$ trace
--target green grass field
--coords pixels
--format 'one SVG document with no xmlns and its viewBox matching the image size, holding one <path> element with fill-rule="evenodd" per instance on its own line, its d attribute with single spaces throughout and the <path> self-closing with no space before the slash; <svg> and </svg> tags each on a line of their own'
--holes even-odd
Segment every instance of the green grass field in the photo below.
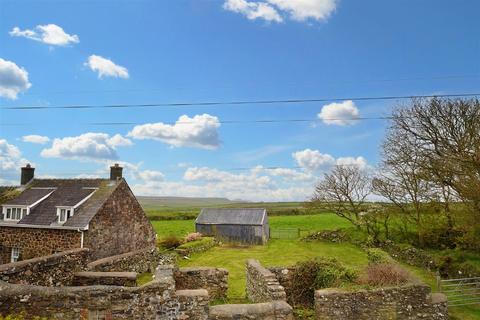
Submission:
<svg viewBox="0 0 480 320">
<path fill-rule="evenodd" d="M 250 258 L 258 259 L 264 266 L 283 266 L 292 265 L 300 261 L 320 256 L 335 257 L 345 264 L 352 267 L 361 268 L 367 264 L 366 254 L 359 248 L 350 244 L 337 244 L 325 242 L 304 242 L 297 240 L 281 240 L 273 239 L 265 246 L 238 247 L 225 245 L 220 247 L 216 247 L 206 252 L 192 255 L 189 260 L 183 259 L 179 261 L 180 266 L 203 266 L 222 267 L 229 270 L 229 300 L 233 302 L 245 302 L 245 261 Z M 333 214 L 323 213 L 324 214 L 309 215 L 269 216 L 269 222 L 272 230 L 282 228 L 298 228 L 309 232 L 320 230 L 352 227 L 348 222 Z M 173 220 L 169 221 L 151 221 L 160 238 L 170 235 L 184 236 L 189 233 L 194 231 L 194 220 Z M 480 319 L 480 306 L 465 306 L 449 309 L 451 319 L 460 320 L 469 320 Z M 414 275 L 435 289 L 436 278 L 434 273 L 415 267 L 402 265 Z"/>
</svg>

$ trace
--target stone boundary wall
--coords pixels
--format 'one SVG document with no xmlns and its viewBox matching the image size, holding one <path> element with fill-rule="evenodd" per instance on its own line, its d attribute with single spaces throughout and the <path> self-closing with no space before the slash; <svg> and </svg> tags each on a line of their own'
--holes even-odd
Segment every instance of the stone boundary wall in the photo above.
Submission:
<svg viewBox="0 0 480 320">
<path fill-rule="evenodd" d="M 248 259 L 246 265 L 246 293 L 248 299 L 255 303 L 262 302 L 267 302 L 279 300 L 286 301 L 286 294 L 284 288 L 279 283 L 275 274 L 262 266 L 258 260 Z"/>
<path fill-rule="evenodd" d="M 295 270 L 295 267 L 271 267 L 267 269 L 272 272 L 276 277 L 280 285 L 284 288 L 286 295 L 286 301 L 291 304 L 293 304 L 291 299 L 292 293 L 292 275 Z"/>
<path fill-rule="evenodd" d="M 73 279 L 75 272 L 83 269 L 89 258 L 89 249 L 85 248 L 83 249 L 76 249 L 65 251 L 51 255 L 39 257 L 12 263 L 0 265 L 0 279 L 6 282 L 14 284 L 29 284 L 41 286 L 59 286 L 70 285 Z"/>
<path fill-rule="evenodd" d="M 187 268 L 181 268 L 175 271 L 175 276 L 174 274 L 177 289 L 181 290 L 184 289 L 198 289 L 202 288 L 207 290 L 211 299 L 226 299 L 228 286 L 228 270 L 221 268 L 199 267 L 189 267 Z"/>
<path fill-rule="evenodd" d="M 292 320 L 294 319 L 292 307 L 284 301 L 273 301 L 268 303 L 246 304 L 241 304 L 219 305 L 210 307 L 209 320 L 229 320 L 233 319 L 238 320 L 249 320 L 253 319 L 272 320 Z"/>
<path fill-rule="evenodd" d="M 121 286 L 132 287 L 136 286 L 137 273 L 133 272 L 90 272 L 78 272 L 74 274 L 73 285 L 76 286 L 106 285 Z"/>
<path fill-rule="evenodd" d="M 149 248 L 147 249 L 138 250 L 122 254 L 103 258 L 92 262 L 87 265 L 87 269 L 90 271 L 107 272 L 133 272 L 140 273 L 147 272 L 154 273 L 155 269 L 158 265 L 165 265 L 174 263 L 175 259 L 175 255 L 162 253 L 156 248 Z"/>
<path fill-rule="evenodd" d="M 315 291 L 315 317 L 319 320 L 332 320 L 336 319 L 353 320 L 381 320 L 385 319 L 408 320 L 426 319 L 431 320 L 444 320 L 448 319 L 447 300 L 443 294 L 430 294 L 431 290 L 427 285 L 421 284 L 414 284 L 400 287 L 384 288 L 371 290 L 345 291 L 338 289 L 325 289 Z"/>
<path fill-rule="evenodd" d="M 24 313 L 26 317 L 41 316 L 54 320 L 61 319 L 88 319 L 91 313 L 102 312 L 107 319 L 167 319 L 172 320 L 177 319 L 204 320 L 208 319 L 208 294 L 206 290 L 194 290 L 176 291 L 173 275 L 174 266 L 162 266 L 156 270 L 154 280 L 140 287 L 106 286 L 102 285 L 75 287 L 49 287 L 6 283 L 0 281 L 0 315 Z"/>
<path fill-rule="evenodd" d="M 191 246 L 185 247 L 182 245 L 176 248 L 175 251 L 176 252 L 180 255 L 184 256 L 188 256 L 195 253 L 200 253 L 205 252 L 218 245 L 219 243 L 215 238 L 211 237 L 203 237 L 202 239 L 208 238 L 211 239 L 211 240 L 195 246 Z"/>
</svg>

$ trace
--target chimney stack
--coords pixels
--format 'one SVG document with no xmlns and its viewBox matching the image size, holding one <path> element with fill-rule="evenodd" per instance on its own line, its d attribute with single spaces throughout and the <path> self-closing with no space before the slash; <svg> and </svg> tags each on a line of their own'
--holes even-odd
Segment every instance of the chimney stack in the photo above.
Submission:
<svg viewBox="0 0 480 320">
<path fill-rule="evenodd" d="M 21 185 L 25 185 L 29 182 L 34 178 L 34 174 L 35 168 L 31 167 L 31 165 L 29 164 L 25 165 L 27 166 L 21 168 Z"/>
<path fill-rule="evenodd" d="M 110 167 L 110 180 L 118 180 L 122 179 L 122 175 L 123 167 L 121 167 L 117 162 L 115 165 Z"/>
</svg>

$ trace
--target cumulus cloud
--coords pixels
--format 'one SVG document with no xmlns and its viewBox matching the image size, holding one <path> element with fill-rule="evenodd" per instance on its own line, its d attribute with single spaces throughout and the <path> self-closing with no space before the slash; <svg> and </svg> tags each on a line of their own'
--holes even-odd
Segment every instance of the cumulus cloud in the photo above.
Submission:
<svg viewBox="0 0 480 320">
<path fill-rule="evenodd" d="M 112 137 L 105 133 L 86 133 L 78 136 L 59 138 L 55 138 L 50 148 L 43 149 L 41 152 L 41 156 L 49 158 L 79 159 L 82 160 L 111 160 L 118 159 L 118 155 L 116 149 L 120 146 L 127 146 L 133 143 L 129 140 L 117 134 Z"/>
<path fill-rule="evenodd" d="M 321 21 L 327 20 L 335 10 L 337 5 L 338 0 L 266 0 L 258 1 L 236 0 L 226 0 L 223 5 L 224 9 L 234 12 L 242 14 L 251 20 L 258 19 L 263 19 L 267 21 L 280 22 L 284 21 L 284 17 L 287 17 L 293 20 L 300 21 L 312 20 Z"/>
<path fill-rule="evenodd" d="M 325 154 L 321 153 L 317 150 L 305 149 L 305 150 L 294 152 L 292 155 L 298 166 L 299 166 L 308 172 L 313 172 L 321 170 L 327 170 L 331 167 L 335 165 L 348 165 L 357 166 L 363 169 L 367 167 L 367 163 L 366 159 L 360 156 L 358 157 L 340 157 L 336 159 L 329 154 Z"/>
<path fill-rule="evenodd" d="M 267 21 L 282 22 L 283 20 L 277 10 L 267 3 L 263 2 L 251 2 L 244 0 L 228 0 L 223 5 L 224 9 L 245 15 L 248 19 L 252 20 L 259 19 L 263 19 Z"/>
<path fill-rule="evenodd" d="M 79 42 L 79 37 L 76 35 L 71 35 L 65 32 L 60 26 L 53 24 L 49 24 L 45 25 L 37 25 L 34 30 L 26 29 L 22 31 L 19 27 L 15 27 L 8 33 L 12 36 L 19 37 L 23 37 L 37 41 L 54 46 L 65 46 L 70 44 Z"/>
<path fill-rule="evenodd" d="M 358 109 L 353 101 L 349 100 L 339 103 L 333 103 L 325 105 L 322 109 L 318 116 L 325 124 L 330 125 L 337 125 L 341 126 L 352 125 L 358 122 L 354 119 L 358 119 L 360 114 Z"/>
<path fill-rule="evenodd" d="M 99 78 L 107 77 L 111 77 L 129 79 L 129 74 L 127 68 L 116 64 L 112 60 L 96 55 L 90 55 L 87 62 L 84 63 L 84 65 L 89 67 L 93 71 L 98 73 Z"/>
<path fill-rule="evenodd" d="M 17 66 L 14 62 L 6 60 L 0 58 L 0 97 L 4 97 L 13 100 L 17 99 L 18 94 L 27 90 L 31 87 L 28 77 L 28 72 L 24 68 Z"/>
<path fill-rule="evenodd" d="M 49 137 L 45 136 L 37 135 L 27 135 L 22 137 L 22 141 L 37 144 L 45 144 L 50 141 Z"/>
<path fill-rule="evenodd" d="M 220 145 L 218 130 L 220 123 L 218 118 L 207 114 L 196 115 L 192 118 L 186 115 L 181 115 L 174 125 L 165 124 L 160 122 L 158 123 L 150 123 L 136 126 L 129 132 L 127 136 L 137 139 L 150 139 L 160 141 L 176 147 L 190 147 L 208 149 L 216 149 Z"/>
<path fill-rule="evenodd" d="M 19 171 L 21 167 L 31 162 L 26 159 L 22 157 L 22 153 L 18 147 L 12 144 L 8 143 L 8 141 L 4 139 L 0 139 L 0 182 L 3 184 L 18 184 Z"/>
<path fill-rule="evenodd" d="M 137 174 L 138 178 L 145 181 L 164 181 L 165 177 L 163 173 L 159 171 L 149 170 L 140 170 L 142 171 L 138 171 Z"/>
</svg>

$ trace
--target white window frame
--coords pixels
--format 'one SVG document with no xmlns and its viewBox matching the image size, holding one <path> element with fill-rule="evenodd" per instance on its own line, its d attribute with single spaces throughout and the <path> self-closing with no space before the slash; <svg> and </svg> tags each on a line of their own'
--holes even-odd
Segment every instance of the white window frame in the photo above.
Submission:
<svg viewBox="0 0 480 320">
<path fill-rule="evenodd" d="M 19 260 L 21 252 L 21 249 L 17 247 L 12 247 L 11 250 L 11 262 L 17 262 Z"/>
<path fill-rule="evenodd" d="M 8 205 L 10 206 L 3 206 L 3 211 L 4 221 L 13 221 L 17 222 L 19 221 L 29 214 L 30 210 L 28 206 Z"/>
<path fill-rule="evenodd" d="M 74 207 L 68 206 L 61 206 L 57 207 L 57 213 L 58 223 L 60 224 L 64 224 L 68 219 L 68 218 L 73 216 L 74 214 Z M 65 216 L 63 217 L 66 219 L 61 219 L 62 217 L 62 210 L 66 210 L 64 212 Z M 70 213 L 68 217 L 67 211 L 70 211 Z"/>
</svg>

